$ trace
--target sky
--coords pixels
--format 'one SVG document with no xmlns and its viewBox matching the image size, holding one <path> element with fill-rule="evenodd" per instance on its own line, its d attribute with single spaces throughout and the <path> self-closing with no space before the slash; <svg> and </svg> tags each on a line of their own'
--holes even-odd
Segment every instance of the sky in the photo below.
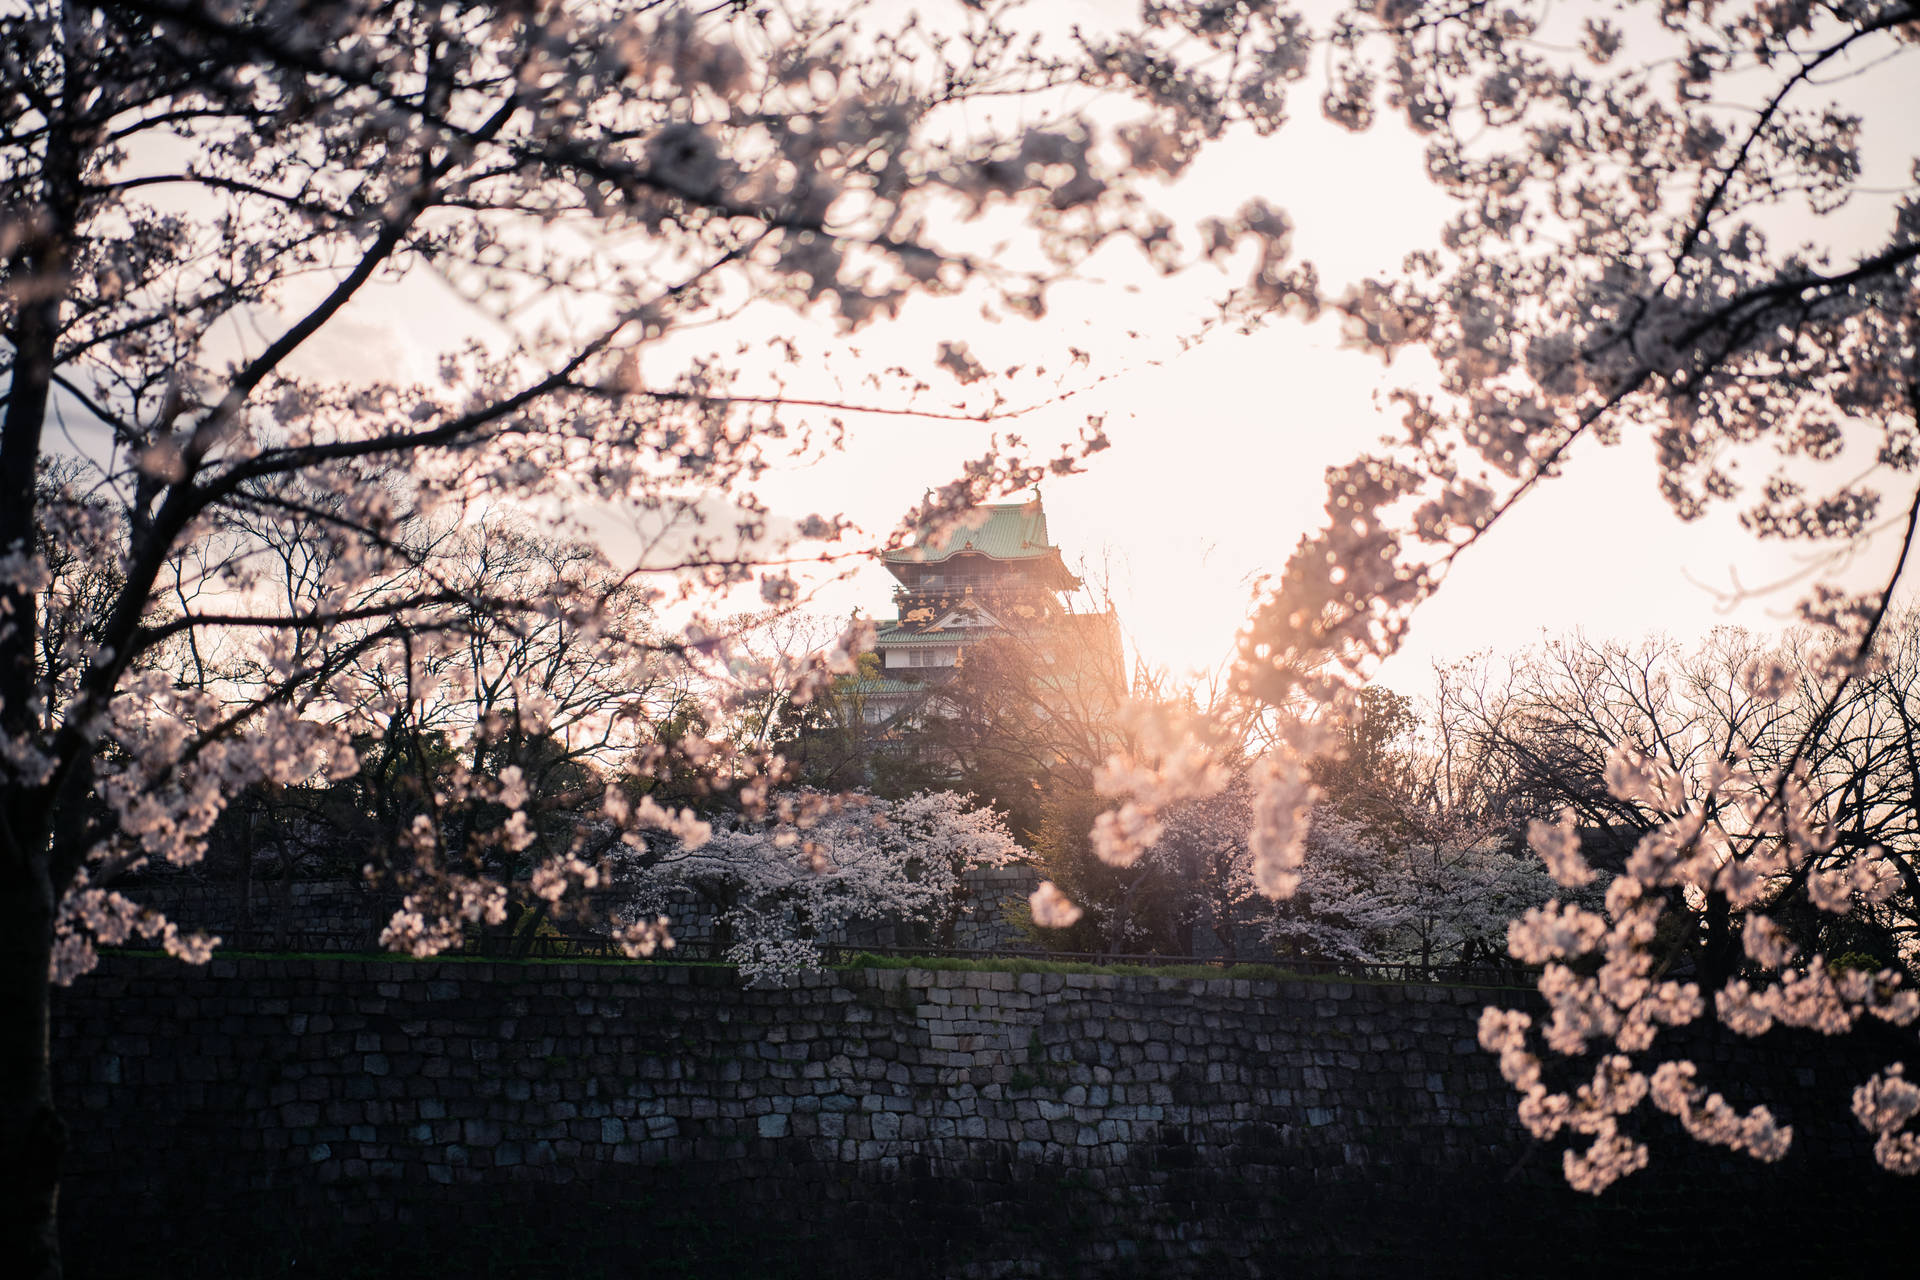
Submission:
<svg viewBox="0 0 1920 1280">
<path fill-rule="evenodd" d="M 1219 275 L 1155 282 L 1120 260 L 1097 263 L 1089 284 L 1063 291 L 1045 323 L 964 328 L 972 349 L 990 368 L 1038 358 L 1032 354 L 1075 344 L 1105 352 L 1105 380 L 1011 424 L 1037 440 L 1069 439 L 1091 413 L 1103 415 L 1112 446 L 1080 474 L 1041 487 L 1055 543 L 1108 591 L 1139 659 L 1177 673 L 1210 669 L 1229 657 L 1258 575 L 1278 572 L 1300 536 L 1321 521 L 1322 474 L 1391 429 L 1378 398 L 1405 379 L 1422 380 L 1417 356 L 1386 369 L 1377 357 L 1342 347 L 1335 321 L 1277 323 L 1251 335 L 1219 334 L 1181 354 L 1164 340 L 1198 317 Z M 1651 443 L 1630 433 L 1616 447 L 1582 444 L 1566 470 L 1503 520 L 1417 615 L 1406 647 L 1378 673 L 1382 682 L 1416 694 L 1430 682 L 1432 665 L 1486 649 L 1506 652 L 1576 628 L 1597 639 L 1662 633 L 1683 641 L 1725 624 L 1772 632 L 1792 624 L 1795 604 L 1813 580 L 1868 588 L 1897 553 L 1897 530 L 1850 550 L 1755 542 L 1725 504 L 1694 524 L 1679 521 L 1660 497 Z M 1394 269 L 1407 251 L 1429 244 L 1451 207 L 1424 179 L 1418 142 L 1389 123 L 1357 136 L 1324 122 L 1310 84 L 1297 91 L 1292 122 L 1271 138 L 1235 137 L 1205 156 L 1166 198 L 1178 213 L 1230 210 L 1251 194 L 1266 198 L 1294 218 L 1298 254 L 1316 263 L 1327 286 Z M 849 448 L 772 487 L 789 504 L 833 505 L 880 533 L 928 486 L 946 480 L 982 434 L 945 423 L 849 417 Z M 1906 187 L 1920 88 L 1895 65 L 1856 78 L 1844 92 L 1865 118 L 1866 188 Z M 1829 218 L 1788 228 L 1841 249 L 1885 240 L 1889 200 L 1866 197 Z M 818 591 L 813 608 L 887 616 L 891 580 L 875 565 Z M 936 307 L 919 306 L 870 346 L 926 362 L 944 329 Z M 1851 457 L 1827 471 L 1836 478 L 1858 467 Z"/>
<path fill-rule="evenodd" d="M 839 342 L 828 318 L 749 313 L 712 338 L 721 351 L 746 341 L 750 354 L 736 360 L 746 392 L 783 375 L 795 392 L 895 409 L 981 403 L 933 370 L 939 343 L 962 339 L 989 369 L 1022 368 L 1004 384 L 1009 413 L 986 425 L 931 415 L 844 413 L 846 448 L 777 470 L 759 488 L 778 518 L 842 511 L 871 539 L 883 538 L 927 488 L 950 481 L 993 432 L 1019 431 L 1044 456 L 1099 416 L 1113 445 L 1079 475 L 1049 480 L 1042 489 L 1055 542 L 1111 600 L 1138 659 L 1176 673 L 1210 670 L 1228 659 L 1259 575 L 1278 572 L 1301 535 L 1321 522 L 1322 472 L 1370 445 L 1393 426 L 1380 401 L 1390 387 L 1425 376 L 1415 355 L 1388 369 L 1374 356 L 1342 347 L 1336 322 L 1277 322 L 1249 335 L 1221 332 L 1184 351 L 1177 337 L 1197 329 L 1229 276 L 1206 267 L 1163 281 L 1126 251 L 1102 252 L 1076 282 L 1056 289 L 1045 321 L 986 323 L 971 300 L 913 300 L 898 318 Z M 1658 497 L 1651 446 L 1631 434 L 1618 447 L 1581 446 L 1568 469 L 1499 524 L 1416 618 L 1408 645 L 1380 673 L 1381 682 L 1418 693 L 1433 664 L 1485 649 L 1505 651 L 1580 627 L 1592 636 L 1697 635 L 1727 622 L 1770 631 L 1785 625 L 1810 576 L 1865 585 L 1896 550 L 1884 535 L 1840 564 L 1812 564 L 1805 547 L 1755 545 L 1725 508 L 1694 524 L 1681 524 Z M 1431 244 L 1451 206 L 1424 178 L 1419 142 L 1389 122 L 1355 136 L 1321 119 L 1312 81 L 1295 87 L 1291 123 L 1270 138 L 1235 135 L 1207 151 L 1185 177 L 1154 195 L 1180 221 L 1233 210 L 1249 197 L 1263 197 L 1294 219 L 1296 254 L 1314 262 L 1329 293 L 1368 274 L 1393 272 L 1406 252 Z M 436 346 L 485 322 L 447 291 L 417 280 L 378 290 L 320 333 L 300 356 L 307 370 L 355 377 L 430 378 Z M 1855 80 L 1844 92 L 1866 118 L 1867 188 L 1905 186 L 1920 92 L 1898 63 Z M 827 615 L 890 616 L 891 581 L 877 563 L 810 576 L 806 607 Z M 1805 232 L 1843 250 L 1885 232 L 1887 200 L 1866 197 Z M 863 368 L 925 369 L 934 389 L 908 399 L 860 386 Z M 814 358 L 795 370 L 751 354 L 776 332 L 794 333 Z M 633 546 L 619 518 L 598 512 L 590 523 L 617 560 Z M 1110 9 L 1086 0 L 1061 9 L 1062 21 Z M 670 363 L 694 348 L 668 343 L 650 358 Z M 1069 358 L 1075 348 L 1093 353 L 1084 368 Z M 1755 593 L 1753 589 L 1794 578 L 1797 585 Z"/>
<path fill-rule="evenodd" d="M 1176 673 L 1208 670 L 1229 657 L 1259 575 L 1277 573 L 1299 538 L 1322 521 L 1324 468 L 1345 460 L 1387 427 L 1372 397 L 1392 382 L 1377 360 L 1340 347 L 1337 333 L 1316 325 L 1217 338 L 1180 357 L 1120 376 L 1074 402 L 1084 412 L 1105 412 L 1112 446 L 1079 475 L 1048 480 L 1040 488 L 1054 541 L 1091 584 L 1110 597 L 1138 658 Z M 1659 495 L 1651 445 L 1631 437 L 1617 447 L 1581 446 L 1562 477 L 1514 509 L 1417 615 L 1408 642 L 1378 678 L 1409 693 L 1424 687 L 1432 664 L 1484 649 L 1506 651 L 1578 628 L 1595 637 L 1664 633 L 1683 639 L 1729 623 L 1769 632 L 1787 625 L 1814 557 L 1805 545 L 1755 544 L 1725 507 L 1692 524 L 1679 522 Z M 956 451 L 945 426 L 931 429 L 942 441 L 902 441 L 906 427 L 855 421 L 847 454 L 812 467 L 805 489 L 819 498 L 845 495 L 847 508 L 876 530 L 948 472 L 941 467 Z M 877 564 L 822 589 L 810 606 L 834 615 L 862 606 L 870 616 L 887 616 L 892 581 Z M 1888 561 L 1891 538 L 1858 551 L 1847 579 L 1863 584 Z M 1799 576 L 1799 586 L 1752 592 Z"/>
</svg>

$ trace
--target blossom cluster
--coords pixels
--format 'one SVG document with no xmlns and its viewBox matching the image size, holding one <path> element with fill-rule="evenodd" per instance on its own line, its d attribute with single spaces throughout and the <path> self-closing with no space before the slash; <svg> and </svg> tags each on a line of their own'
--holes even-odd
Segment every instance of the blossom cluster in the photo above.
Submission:
<svg viewBox="0 0 1920 1280">
<path fill-rule="evenodd" d="M 669 836 L 656 842 L 626 842 L 607 859 L 610 882 L 622 901 L 620 938 L 641 954 L 655 946 L 670 946 L 668 910 L 690 897 L 711 904 L 717 920 L 733 937 L 727 956 L 750 982 L 775 985 L 795 969 L 818 965 L 821 946 L 855 922 L 883 920 L 938 925 L 955 906 L 965 870 L 1005 865 L 1021 852 L 995 813 L 951 792 L 920 792 L 892 802 L 857 793 L 839 798 L 797 791 L 771 797 L 764 819 L 749 818 L 713 829 L 698 843 Z"/>
<path fill-rule="evenodd" d="M 1191 733 L 1161 744 L 1149 759 L 1116 753 L 1094 771 L 1094 789 L 1103 796 L 1125 798 L 1119 809 L 1100 814 L 1092 833 L 1094 851 L 1103 862 L 1120 867 L 1130 866 L 1160 839 L 1165 829 L 1160 814 L 1174 804 L 1215 795 L 1229 782 L 1229 771 L 1213 758 L 1206 745 Z"/>
<path fill-rule="evenodd" d="M 1552 1012 L 1541 1035 L 1554 1053 L 1582 1056 L 1596 1040 L 1633 1055 L 1653 1049 L 1658 1026 L 1682 1026 L 1702 1016 L 1709 1004 L 1698 983 L 1658 979 L 1653 969 L 1664 892 L 1748 901 L 1810 864 L 1822 846 L 1803 809 L 1770 832 L 1756 824 L 1779 806 L 1779 796 L 1739 805 L 1739 770 L 1716 765 L 1706 790 L 1757 825 L 1743 829 L 1744 849 L 1727 842 L 1724 828 L 1709 828 L 1672 773 L 1617 747 L 1604 775 L 1613 797 L 1666 811 L 1672 817 L 1643 836 L 1606 890 L 1606 915 L 1557 901 L 1528 912 L 1509 927 L 1509 951 L 1521 962 L 1543 966 L 1539 987 Z M 1779 1024 L 1836 1036 L 1866 1014 L 1901 1027 L 1920 1021 L 1920 996 L 1895 969 L 1835 971 L 1822 955 L 1807 955 L 1771 917 L 1749 911 L 1739 935 L 1751 975 L 1727 977 L 1711 995 L 1719 1022 L 1741 1035 L 1758 1036 Z M 1696 1064 L 1673 1058 L 1630 1087 L 1608 1088 L 1623 1115 L 1644 1096 L 1680 1120 L 1689 1136 L 1770 1162 L 1781 1158 L 1793 1138 L 1764 1105 L 1737 1114 L 1723 1096 L 1698 1085 Z M 1581 1112 L 1582 1098 L 1550 1093 L 1542 1082 L 1540 1061 L 1526 1046 L 1531 1018 L 1489 1009 L 1481 1022 L 1481 1046 L 1501 1056 L 1503 1074 L 1521 1095 L 1519 1112 L 1537 1137 L 1548 1137 Z M 1645 1163 L 1644 1145 L 1574 1125 L 1597 1136 L 1589 1152 L 1567 1154 L 1567 1180 L 1580 1189 L 1596 1192 Z M 1591 873 L 1579 855 L 1572 827 L 1564 818 L 1557 828 L 1535 822 L 1531 842 L 1561 877 L 1584 881 Z M 1855 1108 L 1870 1128 L 1885 1121 L 1876 1155 L 1887 1168 L 1910 1172 L 1897 1107 L 1882 1109 L 1863 1093 Z M 1856 879 L 1864 895 L 1882 891 L 1885 876 L 1877 852 L 1852 866 L 1872 868 Z M 1745 863 L 1751 880 L 1728 877 L 1727 868 Z M 1625 1072 L 1632 1060 L 1618 1053 L 1604 1060 Z M 1600 959 L 1589 977 L 1570 966 Z"/>
<path fill-rule="evenodd" d="M 63 900 L 61 913 L 55 924 L 50 981 L 66 986 L 98 966 L 96 945 L 119 946 L 136 936 L 158 940 L 166 954 L 190 964 L 206 964 L 221 941 L 220 937 L 197 932 L 184 934 L 158 911 L 137 905 L 114 891 L 86 887 L 84 880 Z"/>
</svg>

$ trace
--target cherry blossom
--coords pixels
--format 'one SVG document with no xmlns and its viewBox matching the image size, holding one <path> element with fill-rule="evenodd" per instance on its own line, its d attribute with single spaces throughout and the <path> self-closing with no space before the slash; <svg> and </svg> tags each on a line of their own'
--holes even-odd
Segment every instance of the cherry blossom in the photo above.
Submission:
<svg viewBox="0 0 1920 1280">
<path fill-rule="evenodd" d="M 1692 655 L 1659 648 L 1549 646 L 1544 669 L 1520 665 L 1500 691 L 1455 674 L 1452 731 L 1518 752 L 1528 786 L 1567 796 L 1587 821 L 1531 824 L 1531 847 L 1563 874 L 1572 859 L 1599 879 L 1588 853 L 1607 848 L 1619 867 L 1606 882 L 1604 909 L 1555 903 L 1514 920 L 1508 940 L 1514 958 L 1544 966 L 1538 984 L 1552 1011 L 1539 1032 L 1551 1051 L 1574 1058 L 1611 1043 L 1651 1075 L 1654 1104 L 1679 1118 L 1690 1136 L 1772 1162 L 1793 1139 L 1763 1102 L 1741 1115 L 1725 1099 L 1737 1080 L 1712 1090 L 1698 1079 L 1712 1068 L 1674 1055 L 1659 1030 L 1711 1016 L 1738 1035 L 1759 1036 L 1781 1026 L 1832 1036 L 1850 1034 L 1865 1018 L 1903 1028 L 1920 1019 L 1920 996 L 1900 964 L 1904 943 L 1882 962 L 1821 952 L 1829 917 L 1908 938 L 1910 911 L 1897 887 L 1911 872 L 1905 756 L 1914 639 L 1911 622 L 1902 618 L 1876 642 L 1870 665 L 1837 688 L 1819 675 L 1834 642 L 1802 635 L 1774 650 L 1728 632 Z M 1559 1115 L 1535 1074 L 1513 1076 L 1522 1119 Z M 1526 1035 L 1502 1033 L 1487 1045 L 1507 1058 L 1523 1051 Z M 1876 1158 L 1899 1164 L 1900 1141 L 1889 1139 Z M 1598 1168 L 1624 1169 L 1619 1164 L 1576 1168 L 1595 1187 Z"/>
<path fill-rule="evenodd" d="M 1034 924 L 1042 928 L 1069 928 L 1083 916 L 1082 908 L 1072 902 L 1049 880 L 1043 880 L 1029 897 L 1029 904 Z"/>
<path fill-rule="evenodd" d="M 669 946 L 671 906 L 689 894 L 713 906 L 717 925 L 732 936 L 726 955 L 750 982 L 776 984 L 795 969 L 818 966 L 821 947 L 859 922 L 932 923 L 955 906 L 965 869 L 1006 865 L 1022 853 L 995 813 L 949 792 L 921 792 L 892 802 L 857 793 L 834 797 L 805 793 L 780 795 L 764 820 L 746 819 L 713 829 L 698 845 L 679 839 L 630 841 L 609 860 L 610 881 L 621 896 L 627 929 L 647 924 L 639 942 Z"/>
</svg>

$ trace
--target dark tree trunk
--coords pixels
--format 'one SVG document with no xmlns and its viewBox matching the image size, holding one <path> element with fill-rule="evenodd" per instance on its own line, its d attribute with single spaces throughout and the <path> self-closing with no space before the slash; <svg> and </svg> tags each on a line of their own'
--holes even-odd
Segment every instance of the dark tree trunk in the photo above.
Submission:
<svg viewBox="0 0 1920 1280">
<path fill-rule="evenodd" d="M 40 1280 L 61 1275 L 55 1211 L 64 1131 L 53 1106 L 48 1056 L 48 980 L 56 891 L 46 836 L 44 785 L 26 785 L 16 775 L 0 779 L 0 958 L 0 1257 L 9 1260 L 10 1274 Z M 0 437 L 0 553 L 33 553 L 36 467 L 51 375 L 57 303 L 25 306 L 11 335 L 16 354 Z M 34 593 L 11 580 L 0 585 L 0 734 L 26 744 L 43 739 L 32 707 L 37 687 Z M 46 258 L 29 263 L 29 275 L 50 270 L 53 263 Z"/>
<path fill-rule="evenodd" d="M 242 879 L 241 932 L 248 946 L 258 946 L 254 933 L 253 889 L 254 885 L 254 862 L 256 847 L 256 833 L 253 806 L 244 804 L 241 814 L 242 831 L 241 846 L 241 855 L 244 860 Z"/>
<path fill-rule="evenodd" d="M 1725 893 L 1708 892 L 1704 919 L 1705 933 L 1701 971 L 1703 989 L 1710 993 L 1719 991 L 1732 977 L 1737 963 L 1736 942 L 1733 935 L 1730 905 Z"/>
<path fill-rule="evenodd" d="M 274 888 L 275 915 L 273 941 L 273 950 L 288 950 L 293 914 L 293 890 L 297 864 L 291 835 L 282 830 L 278 837 L 278 845 L 281 856 L 279 881 Z"/>
<path fill-rule="evenodd" d="M 53 1103 L 49 1057 L 49 970 L 55 902 L 44 856 L 23 867 L 16 864 L 0 884 L 0 1258 L 7 1259 L 7 1273 L 22 1280 L 57 1280 L 61 1273 L 56 1214 L 58 1181 L 66 1134 Z"/>
<path fill-rule="evenodd" d="M 531 906 L 510 913 L 510 956 L 516 960 L 525 960 L 533 950 L 539 930 L 547 917 L 550 904 L 545 898 L 536 898 Z"/>
<path fill-rule="evenodd" d="M 0 1262 L 12 1277 L 57 1280 L 61 1273 L 55 1210 L 65 1131 L 54 1107 L 49 1058 L 49 974 L 56 907 L 77 866 L 78 846 L 53 850 L 49 817 L 54 793 L 69 794 L 81 771 L 70 757 L 52 784 L 0 768 Z M 9 282 L 23 297 L 5 339 L 14 353 L 0 424 L 0 554 L 34 554 L 37 531 L 36 487 L 80 202 L 82 153 L 88 143 L 67 113 L 68 104 L 85 96 L 84 67 L 69 65 L 49 111 L 37 208 L 8 210 L 32 231 L 5 263 Z M 37 598 L 17 574 L 0 581 L 0 733 L 20 744 L 45 744 L 45 732 L 33 711 L 41 680 L 37 665 Z M 72 38 L 83 18 L 67 11 L 60 18 Z"/>
</svg>

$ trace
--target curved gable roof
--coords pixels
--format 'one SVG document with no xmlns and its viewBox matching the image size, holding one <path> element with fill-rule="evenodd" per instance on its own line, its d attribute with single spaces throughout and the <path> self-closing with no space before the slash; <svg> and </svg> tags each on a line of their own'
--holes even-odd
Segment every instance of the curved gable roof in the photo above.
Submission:
<svg viewBox="0 0 1920 1280">
<path fill-rule="evenodd" d="M 939 533 L 924 538 L 915 546 L 887 552 L 885 558 L 888 563 L 941 563 L 957 553 L 969 552 L 1001 560 L 1017 560 L 1057 555 L 1057 549 L 1050 545 L 1044 508 L 1038 499 L 1025 503 L 991 504 L 970 509 Z"/>
</svg>

